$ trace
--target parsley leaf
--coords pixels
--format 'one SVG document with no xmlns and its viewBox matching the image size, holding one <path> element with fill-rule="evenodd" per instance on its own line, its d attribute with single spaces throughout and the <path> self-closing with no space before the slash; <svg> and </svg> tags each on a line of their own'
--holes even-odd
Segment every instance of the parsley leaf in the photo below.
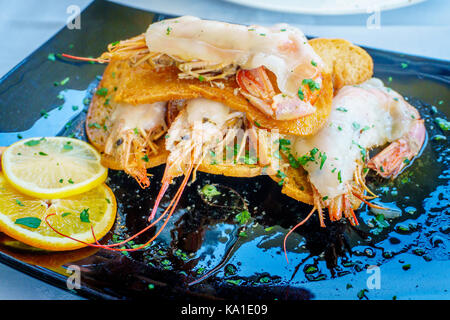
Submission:
<svg viewBox="0 0 450 320">
<path fill-rule="evenodd" d="M 40 219 L 36 217 L 25 217 L 23 218 L 19 218 L 13 223 L 29 227 L 35 229 L 39 227 L 41 223 L 41 219 Z"/>
</svg>

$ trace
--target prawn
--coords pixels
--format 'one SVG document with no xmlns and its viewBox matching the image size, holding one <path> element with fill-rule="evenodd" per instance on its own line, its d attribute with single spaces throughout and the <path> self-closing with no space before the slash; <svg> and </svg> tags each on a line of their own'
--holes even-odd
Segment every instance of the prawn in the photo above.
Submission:
<svg viewBox="0 0 450 320">
<path fill-rule="evenodd" d="M 167 131 L 167 126 L 165 121 L 166 109 L 166 103 L 160 102 L 151 104 L 133 105 L 111 102 L 115 108 L 111 115 L 106 121 L 105 128 L 111 128 L 105 144 L 104 153 L 118 160 L 120 167 L 128 174 L 135 178 L 141 187 L 145 188 L 149 186 L 150 182 L 148 178 L 146 164 L 149 160 L 148 155 L 156 155 L 162 151 L 155 142 Z"/>
<path fill-rule="evenodd" d="M 223 146 L 224 142 L 237 136 L 237 130 L 242 124 L 243 113 L 239 112 L 234 112 L 224 104 L 201 98 L 185 101 L 186 106 L 181 110 L 171 124 L 166 136 L 166 149 L 169 153 L 162 181 L 162 186 L 156 200 L 152 211 L 149 217 L 150 222 L 155 216 L 161 200 L 174 178 L 182 175 L 189 177 L 192 173 L 195 180 L 195 173 L 198 167 L 211 152 L 219 146 Z M 186 185 L 182 184 L 178 190 L 181 194 Z"/>
<path fill-rule="evenodd" d="M 308 177 L 312 187 L 314 208 L 318 213 L 321 227 L 325 227 L 323 209 L 327 207 L 330 220 L 337 221 L 344 217 L 349 220 L 352 225 L 359 225 L 353 208 L 362 201 L 372 207 L 385 209 L 367 201 L 376 197 L 368 188 L 365 183 L 365 176 L 369 168 L 374 170 L 381 176 L 385 178 L 395 178 L 414 157 L 418 155 L 424 143 L 426 132 L 424 121 L 420 116 L 417 110 L 403 99 L 398 93 L 384 86 L 380 80 L 373 78 L 358 86 L 347 86 L 341 89 L 334 98 L 331 114 L 325 126 L 315 135 L 311 137 L 290 137 L 294 142 L 291 152 L 308 173 Z M 369 150 L 386 144 L 390 145 L 369 160 Z M 367 191 L 371 195 L 365 195 L 363 191 Z"/>
<path fill-rule="evenodd" d="M 179 79 L 198 79 L 202 81 L 211 81 L 235 77 L 241 93 L 250 103 L 267 116 L 277 120 L 289 120 L 301 118 L 314 113 L 316 109 L 314 105 L 321 93 L 323 62 L 308 43 L 302 31 L 282 23 L 271 27 L 248 26 L 205 20 L 189 16 L 184 16 L 152 23 L 145 33 L 130 39 L 116 42 L 109 45 L 108 50 L 96 59 L 82 58 L 106 64 L 114 57 L 121 59 L 129 59 L 136 65 L 147 62 L 154 67 L 176 66 L 180 71 L 178 75 Z M 70 58 L 78 58 L 73 56 L 63 55 Z"/>
</svg>

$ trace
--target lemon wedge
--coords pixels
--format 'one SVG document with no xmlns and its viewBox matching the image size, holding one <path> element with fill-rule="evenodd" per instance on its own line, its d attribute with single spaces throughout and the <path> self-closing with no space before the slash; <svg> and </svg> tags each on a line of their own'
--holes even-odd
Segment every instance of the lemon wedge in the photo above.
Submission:
<svg viewBox="0 0 450 320">
<path fill-rule="evenodd" d="M 26 139 L 16 142 L 3 151 L 1 162 L 2 168 L 6 178 L 11 185 L 24 194 L 43 199 L 54 199 L 68 197 L 88 191 L 103 183 L 107 177 L 107 169 L 100 164 L 101 156 L 93 147 L 84 141 L 65 137 L 48 137 L 44 138 L 34 138 Z"/>
<path fill-rule="evenodd" d="M 112 191 L 104 184 L 82 194 L 60 199 L 43 200 L 25 195 L 19 192 L 9 184 L 4 175 L 0 172 L 0 231 L 15 239 L 33 247 L 55 251 L 72 250 L 87 246 L 86 244 L 73 240 L 68 237 L 87 243 L 94 243 L 95 239 L 100 240 L 113 226 L 116 215 L 116 200 Z M 93 228 L 94 237 L 91 228 Z"/>
</svg>

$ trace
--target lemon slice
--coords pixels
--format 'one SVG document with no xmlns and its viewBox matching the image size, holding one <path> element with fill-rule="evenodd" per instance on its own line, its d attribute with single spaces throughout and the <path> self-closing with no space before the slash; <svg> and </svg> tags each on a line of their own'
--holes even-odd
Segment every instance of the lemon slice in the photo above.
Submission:
<svg viewBox="0 0 450 320">
<path fill-rule="evenodd" d="M 17 240 L 36 248 L 55 251 L 61 251 L 77 249 L 87 245 L 71 239 L 66 236 L 88 243 L 95 243 L 95 239 L 100 240 L 113 226 L 116 214 L 116 200 L 112 191 L 104 184 L 97 187 L 85 193 L 62 199 L 43 200 L 31 197 L 20 193 L 9 184 L 2 173 L 0 173 L 0 231 Z M 51 227 L 45 222 L 46 217 Z M 56 233 L 52 228 L 53 228 L 63 235 Z M 91 225 L 93 229 L 95 238 L 92 234 Z"/>
<path fill-rule="evenodd" d="M 24 194 L 44 199 L 52 199 L 61 198 L 83 193 L 103 183 L 107 176 L 107 169 L 100 162 L 101 156 L 94 148 L 84 141 L 65 137 L 48 137 L 46 138 L 32 138 L 19 141 L 11 145 L 3 152 L 1 164 L 6 178 L 10 184 Z"/>
</svg>

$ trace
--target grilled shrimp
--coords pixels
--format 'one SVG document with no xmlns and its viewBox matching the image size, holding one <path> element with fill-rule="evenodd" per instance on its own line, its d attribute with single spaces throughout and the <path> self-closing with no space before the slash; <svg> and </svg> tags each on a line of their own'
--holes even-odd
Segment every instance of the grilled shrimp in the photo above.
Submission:
<svg viewBox="0 0 450 320">
<path fill-rule="evenodd" d="M 291 137 L 294 141 L 292 153 L 299 161 L 308 173 L 309 179 L 313 187 L 314 199 L 314 205 L 319 214 L 321 226 L 325 226 L 321 208 L 328 208 L 329 216 L 332 221 L 341 219 L 342 213 L 353 224 L 358 224 L 352 208 L 352 203 L 357 199 L 374 206 L 365 200 L 372 198 L 363 194 L 364 190 L 370 191 L 364 183 L 365 167 L 373 169 L 381 176 L 395 178 L 400 172 L 420 151 L 424 142 L 426 131 L 424 124 L 417 110 L 405 101 L 399 94 L 388 88 L 384 87 L 382 82 L 377 79 L 372 79 L 358 86 L 346 86 L 339 91 L 333 101 L 333 109 L 326 125 L 315 135 L 307 138 Z M 383 150 L 369 161 L 368 150 L 390 143 L 388 147 Z"/>
<path fill-rule="evenodd" d="M 296 119 L 315 112 L 314 104 L 320 94 L 322 83 L 321 70 L 325 69 L 321 59 L 314 51 L 301 31 L 284 24 L 275 25 L 269 28 L 260 26 L 246 26 L 206 20 L 188 16 L 178 18 L 165 20 L 151 24 L 145 34 L 112 44 L 108 47 L 108 51 L 94 61 L 107 62 L 114 56 L 122 58 L 130 58 L 137 64 L 147 61 L 155 67 L 172 65 L 178 67 L 180 80 L 196 78 L 202 81 L 211 81 L 235 76 L 241 92 L 255 107 L 268 116 L 278 120 Z"/>
<path fill-rule="evenodd" d="M 115 109 L 111 116 L 107 121 L 111 128 L 111 131 L 105 144 L 105 154 L 113 157 L 119 160 L 120 165 L 124 171 L 136 179 L 142 188 L 148 187 L 150 183 L 147 174 L 146 164 L 148 161 L 148 155 L 158 154 L 161 151 L 155 143 L 167 130 L 165 119 L 166 113 L 166 103 L 162 102 L 138 105 L 137 106 L 125 104 L 116 104 Z"/>
<path fill-rule="evenodd" d="M 174 210 L 191 174 L 195 173 L 198 167 L 209 153 L 224 142 L 231 133 L 241 126 L 244 116 L 242 112 L 234 112 L 224 104 L 200 98 L 185 101 L 185 106 L 178 114 L 168 130 L 166 137 L 166 149 L 169 153 L 162 181 L 162 186 L 155 202 L 154 207 L 149 217 L 149 221 L 153 219 L 159 206 L 160 201 L 175 177 L 184 175 L 184 179 L 169 207 L 172 207 L 170 215 Z"/>
</svg>

